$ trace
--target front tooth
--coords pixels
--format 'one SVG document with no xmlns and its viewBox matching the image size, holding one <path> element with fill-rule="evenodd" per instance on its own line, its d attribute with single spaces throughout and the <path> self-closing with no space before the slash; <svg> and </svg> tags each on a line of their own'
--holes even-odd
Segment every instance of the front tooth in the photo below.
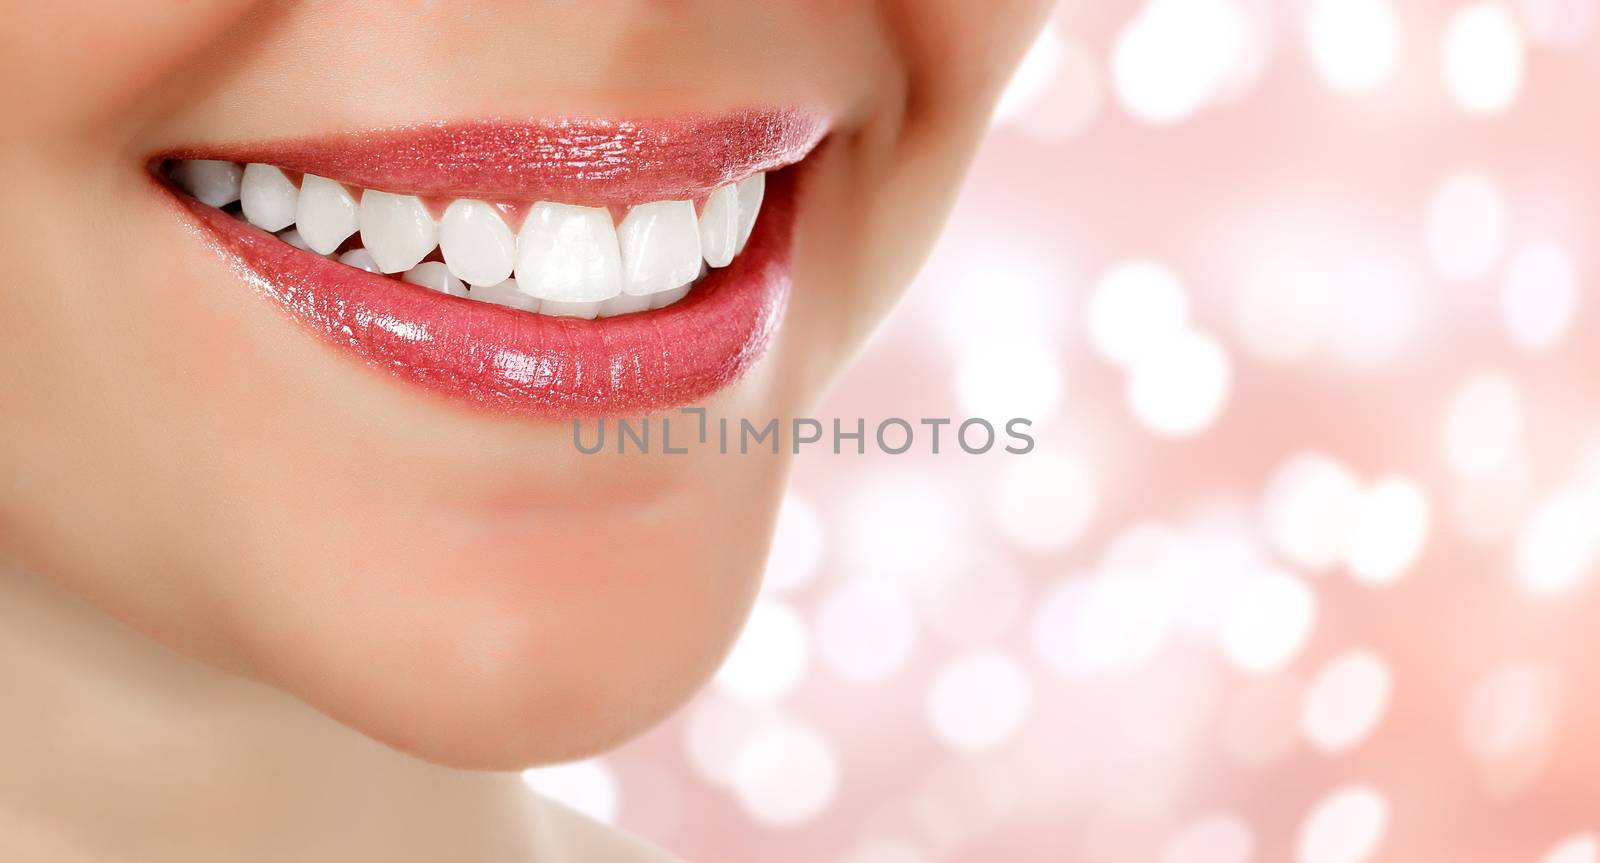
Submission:
<svg viewBox="0 0 1600 863">
<path fill-rule="evenodd" d="M 522 291 L 515 279 L 508 279 L 500 283 L 488 286 L 473 286 L 468 295 L 475 300 L 527 311 L 539 312 L 540 300 Z"/>
<path fill-rule="evenodd" d="M 742 252 L 751 235 L 764 198 L 766 179 L 765 173 L 757 173 L 738 184 L 739 212 L 739 238 L 736 248 L 735 254 Z"/>
<path fill-rule="evenodd" d="M 273 166 L 259 163 L 250 163 L 243 170 L 240 192 L 240 198 L 243 212 L 250 223 L 266 231 L 275 232 L 295 223 L 298 193 L 297 188 L 281 170 Z"/>
<path fill-rule="evenodd" d="M 617 229 L 623 272 L 623 292 L 635 295 L 648 295 L 675 288 L 694 280 L 702 263 L 699 231 L 692 201 L 663 201 L 634 206 Z"/>
<path fill-rule="evenodd" d="M 704 259 L 709 266 L 721 268 L 728 265 L 735 256 L 739 232 L 739 202 L 737 186 L 731 184 L 717 189 L 709 198 L 699 217 L 699 235 Z"/>
<path fill-rule="evenodd" d="M 606 301 L 572 302 L 546 300 L 540 300 L 539 313 L 549 316 L 581 318 L 591 320 L 599 316 L 600 312 Z"/>
<path fill-rule="evenodd" d="M 307 173 L 302 179 L 296 213 L 297 228 L 311 249 L 319 254 L 330 254 L 359 228 L 357 203 L 340 183 Z"/>
<path fill-rule="evenodd" d="M 368 250 L 364 248 L 356 248 L 346 252 L 338 258 L 338 262 L 372 273 L 381 273 Z"/>
<path fill-rule="evenodd" d="M 621 262 L 616 232 L 607 209 L 539 202 L 529 212 L 517 239 L 516 279 L 523 291 L 542 299 L 566 303 L 597 303 L 614 297 L 622 291 Z"/>
<path fill-rule="evenodd" d="M 219 208 L 239 199 L 244 168 L 236 163 L 216 160 L 181 160 L 174 165 L 171 172 L 172 179 L 178 186 L 203 203 Z"/>
<path fill-rule="evenodd" d="M 658 309 L 672 305 L 685 297 L 693 287 L 692 285 L 686 285 L 669 291 L 652 295 L 650 309 Z"/>
<path fill-rule="evenodd" d="M 497 285 L 511 277 L 515 263 L 516 239 L 495 208 L 484 202 L 476 200 L 456 200 L 447 207 L 439 226 L 439 241 L 442 254 L 450 272 L 463 281 L 477 287 Z"/>
<path fill-rule="evenodd" d="M 468 296 L 462 282 L 453 275 L 444 264 L 436 261 L 426 261 L 407 271 L 401 281 L 426 287 L 439 292 L 454 296 Z"/>
<path fill-rule="evenodd" d="M 598 317 L 612 317 L 647 310 L 651 307 L 651 302 L 655 295 L 635 295 L 623 293 L 604 302 L 599 310 Z"/>
<path fill-rule="evenodd" d="M 408 270 L 417 265 L 438 245 L 438 227 L 421 201 L 414 196 L 366 190 L 362 194 L 358 214 L 362 241 L 383 273 L 393 273 Z"/>
</svg>

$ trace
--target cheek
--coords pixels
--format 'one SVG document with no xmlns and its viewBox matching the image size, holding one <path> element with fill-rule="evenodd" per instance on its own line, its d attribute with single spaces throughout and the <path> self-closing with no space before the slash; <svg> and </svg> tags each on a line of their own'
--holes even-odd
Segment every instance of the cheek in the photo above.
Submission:
<svg viewBox="0 0 1600 863">
<path fill-rule="evenodd" d="M 104 0 L 55 0 L 51 2 L 8 4 L 5 27 L 0 33 L 0 81 L 31 96 L 7 106 L 4 128 L 37 139 L 42 129 L 60 129 L 128 114 L 147 92 L 255 7 L 268 6 L 261 0 L 141 0 L 109 3 Z"/>
</svg>

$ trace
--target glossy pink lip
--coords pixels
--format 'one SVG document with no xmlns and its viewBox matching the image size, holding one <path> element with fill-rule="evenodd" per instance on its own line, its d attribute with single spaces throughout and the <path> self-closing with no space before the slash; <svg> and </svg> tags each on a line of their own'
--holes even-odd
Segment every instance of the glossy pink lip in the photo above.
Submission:
<svg viewBox="0 0 1600 863">
<path fill-rule="evenodd" d="M 294 171 L 328 177 L 350 185 L 421 196 L 533 202 L 539 200 L 594 206 L 703 198 L 722 185 L 797 162 L 818 144 L 829 128 L 825 116 L 815 111 L 753 110 L 728 114 L 657 121 L 608 120 L 583 118 L 520 122 L 480 121 L 430 123 L 269 143 L 177 148 L 161 154 L 165 158 L 197 158 L 266 163 Z"/>
<path fill-rule="evenodd" d="M 762 355 L 781 317 L 789 289 L 789 254 L 796 184 L 793 169 L 769 174 L 766 200 L 748 247 L 726 268 L 715 270 L 684 299 L 663 309 L 591 321 L 538 315 L 451 296 L 353 268 L 296 248 L 162 184 L 193 217 L 202 238 L 228 259 L 243 279 L 320 337 L 413 384 L 492 411 L 543 418 L 637 414 L 701 400 L 733 382 Z M 703 121 L 618 122 L 611 137 L 601 134 L 602 121 L 582 121 L 583 136 L 568 139 L 566 123 L 429 127 L 414 133 L 391 130 L 358 137 L 349 150 L 339 149 L 345 138 L 281 145 L 173 151 L 158 158 L 200 157 L 261 161 L 387 191 L 594 203 L 700 197 L 724 182 L 800 160 L 822 137 L 813 115 L 764 112 Z M 723 132 L 691 149 L 684 129 Z M 429 163 L 425 147 L 442 146 L 440 162 Z"/>
</svg>

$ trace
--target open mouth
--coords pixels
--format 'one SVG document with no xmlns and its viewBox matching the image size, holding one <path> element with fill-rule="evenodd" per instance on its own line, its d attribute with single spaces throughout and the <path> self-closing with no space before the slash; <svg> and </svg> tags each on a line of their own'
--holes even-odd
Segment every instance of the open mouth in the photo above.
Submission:
<svg viewBox="0 0 1600 863">
<path fill-rule="evenodd" d="M 795 169 L 827 131 L 819 115 L 796 111 L 766 111 L 662 122 L 584 120 L 535 123 L 440 124 L 279 143 L 175 150 L 152 159 L 154 174 L 193 214 L 202 234 L 246 281 L 315 333 L 402 378 L 489 409 L 538 416 L 600 415 L 659 409 L 704 398 L 738 378 L 764 351 L 786 302 Z"/>
</svg>

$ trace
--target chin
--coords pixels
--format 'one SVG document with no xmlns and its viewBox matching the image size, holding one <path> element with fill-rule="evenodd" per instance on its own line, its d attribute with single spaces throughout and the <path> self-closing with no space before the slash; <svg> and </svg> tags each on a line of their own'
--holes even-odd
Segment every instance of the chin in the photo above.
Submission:
<svg viewBox="0 0 1600 863">
<path fill-rule="evenodd" d="M 226 630 L 249 633 L 236 647 L 246 674 L 287 691 L 339 722 L 398 750 L 438 764 L 462 768 L 505 770 L 586 757 L 637 735 L 672 712 L 709 678 L 738 632 L 759 582 L 772 506 L 756 505 L 719 513 L 714 505 L 686 510 L 700 496 L 685 488 L 682 494 L 629 508 L 598 502 L 614 516 L 565 519 L 539 514 L 528 527 L 501 525 L 494 541 L 424 523 L 369 541 L 332 543 L 346 550 L 338 559 L 288 561 L 255 579 L 259 594 Z"/>
</svg>

